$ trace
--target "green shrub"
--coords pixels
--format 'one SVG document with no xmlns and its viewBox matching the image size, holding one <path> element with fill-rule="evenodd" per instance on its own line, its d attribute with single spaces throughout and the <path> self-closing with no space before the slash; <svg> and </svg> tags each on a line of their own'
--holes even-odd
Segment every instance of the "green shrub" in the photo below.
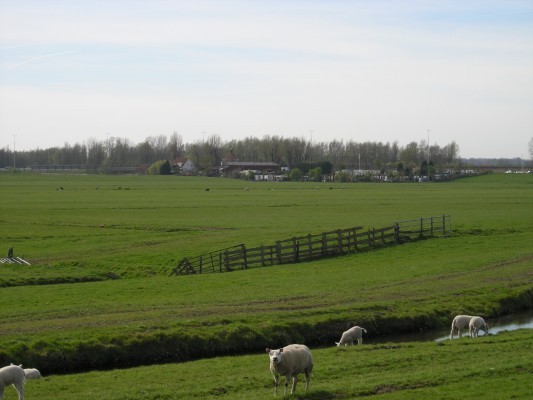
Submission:
<svg viewBox="0 0 533 400">
<path fill-rule="evenodd" d="M 147 173 L 150 175 L 170 175 L 171 173 L 171 166 L 169 161 L 167 160 L 160 160 L 155 162 L 148 168 Z"/>
</svg>

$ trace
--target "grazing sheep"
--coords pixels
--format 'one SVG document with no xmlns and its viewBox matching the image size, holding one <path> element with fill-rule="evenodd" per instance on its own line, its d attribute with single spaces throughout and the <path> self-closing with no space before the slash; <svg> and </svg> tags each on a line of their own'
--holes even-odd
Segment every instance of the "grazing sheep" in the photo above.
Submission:
<svg viewBox="0 0 533 400">
<path fill-rule="evenodd" d="M 466 330 L 469 326 L 469 323 L 472 318 L 472 316 L 466 315 L 459 315 L 455 316 L 452 322 L 450 334 L 450 340 L 454 339 L 453 338 L 454 331 L 456 330 L 458 331 L 458 335 L 461 339 L 462 335 L 462 330 Z"/>
<path fill-rule="evenodd" d="M 349 345 L 347 344 L 353 345 L 354 340 L 357 340 L 358 344 L 362 344 L 363 340 L 362 336 L 362 332 L 367 333 L 366 329 L 363 328 L 358 326 L 355 326 L 344 332 L 343 333 L 341 337 L 340 342 L 335 342 L 337 346 L 338 346 L 345 345 L 343 346 Z"/>
<path fill-rule="evenodd" d="M 25 379 L 25 374 L 23 369 L 19 366 L 11 364 L 11 365 L 1 368 L 0 369 L 0 400 L 4 400 L 4 391 L 6 386 L 13 385 L 16 390 L 18 394 L 18 400 L 24 400 L 23 390 L 23 386 Z"/>
<path fill-rule="evenodd" d="M 299 344 L 292 344 L 277 350 L 266 349 L 270 359 L 270 369 L 274 378 L 275 390 L 274 394 L 276 395 L 277 393 L 279 382 L 279 375 L 286 376 L 284 395 L 286 395 L 289 381 L 293 378 L 291 393 L 294 393 L 298 380 L 298 374 L 305 373 L 306 379 L 305 391 L 307 392 L 310 380 L 310 376 L 313 368 L 313 361 L 311 353 L 307 346 Z"/>
<path fill-rule="evenodd" d="M 42 377 L 41 376 L 40 371 L 34 368 L 29 368 L 31 369 L 24 369 L 25 376 L 26 380 L 38 379 Z"/>
<path fill-rule="evenodd" d="M 484 321 L 484 319 L 478 316 L 473 316 L 475 317 L 472 317 L 469 323 L 469 327 L 470 337 L 473 338 L 478 337 L 478 334 L 479 330 L 483 330 L 486 336 L 489 332 L 489 328 L 488 324 Z"/>
</svg>

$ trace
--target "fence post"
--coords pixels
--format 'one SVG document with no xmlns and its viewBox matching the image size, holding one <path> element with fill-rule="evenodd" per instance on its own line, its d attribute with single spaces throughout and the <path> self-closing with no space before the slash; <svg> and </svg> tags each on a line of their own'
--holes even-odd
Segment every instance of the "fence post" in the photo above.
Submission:
<svg viewBox="0 0 533 400">
<path fill-rule="evenodd" d="M 401 242 L 400 241 L 400 228 L 398 223 L 394 223 L 394 241 L 397 243 Z"/>
<path fill-rule="evenodd" d="M 343 254 L 343 248 L 342 241 L 343 243 L 342 237 L 342 233 L 341 229 L 338 229 L 337 232 L 338 250 L 341 255 Z"/>
<path fill-rule="evenodd" d="M 201 275 L 202 271 L 203 262 L 203 258 L 201 255 L 199 258 L 199 272 Z"/>
<path fill-rule="evenodd" d="M 433 217 L 431 217 L 430 230 L 430 235 L 433 236 L 434 229 L 433 222 Z"/>
<path fill-rule="evenodd" d="M 423 235 L 423 218 L 421 218 L 420 221 L 420 232 L 419 234 L 421 238 Z"/>
<path fill-rule="evenodd" d="M 368 230 L 367 232 L 368 240 L 368 246 L 370 247 L 374 247 L 374 228 L 372 228 L 372 231 Z"/>
<path fill-rule="evenodd" d="M 323 256 L 327 255 L 328 254 L 327 247 L 327 242 L 326 233 L 323 233 L 322 236 L 322 249 L 321 251 Z"/>
<path fill-rule="evenodd" d="M 281 254 L 281 245 L 280 241 L 277 241 L 276 244 L 276 249 L 278 264 L 280 264 L 282 263 Z"/>
<path fill-rule="evenodd" d="M 353 232 L 353 237 L 355 252 L 358 252 L 358 245 L 357 232 L 357 228 L 354 227 L 352 230 Z"/>
<path fill-rule="evenodd" d="M 230 272 L 231 270 L 229 266 L 229 260 L 228 251 L 226 248 L 225 253 L 224 262 L 226 271 Z"/>
<path fill-rule="evenodd" d="M 243 254 L 244 269 L 246 269 L 248 268 L 247 259 L 247 251 L 245 245 L 246 244 L 241 244 L 241 247 Z"/>
<path fill-rule="evenodd" d="M 312 244 L 312 236 L 310 233 L 307 238 L 308 238 L 308 249 L 309 259 L 313 259 Z"/>
</svg>

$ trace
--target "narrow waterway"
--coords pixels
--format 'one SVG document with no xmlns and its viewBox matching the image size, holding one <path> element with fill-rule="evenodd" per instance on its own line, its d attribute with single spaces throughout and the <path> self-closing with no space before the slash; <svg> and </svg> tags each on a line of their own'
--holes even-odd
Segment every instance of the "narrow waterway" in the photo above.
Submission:
<svg viewBox="0 0 533 400">
<path fill-rule="evenodd" d="M 489 334 L 493 335 L 503 331 L 510 331 L 520 329 L 533 329 L 533 310 L 525 312 L 512 314 L 507 316 L 491 319 L 485 319 L 489 326 Z M 426 331 L 417 333 L 403 334 L 393 337 L 386 337 L 368 338 L 365 343 L 403 342 L 416 341 L 440 341 L 449 339 L 450 328 L 440 330 Z M 463 337 L 468 336 L 468 332 L 463 333 Z M 479 334 L 483 336 L 484 332 Z"/>
</svg>

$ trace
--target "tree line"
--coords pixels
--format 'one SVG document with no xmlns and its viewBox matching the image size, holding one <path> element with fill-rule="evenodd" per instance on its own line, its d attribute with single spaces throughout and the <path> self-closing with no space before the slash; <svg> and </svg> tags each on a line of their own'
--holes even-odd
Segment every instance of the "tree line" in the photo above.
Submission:
<svg viewBox="0 0 533 400">
<path fill-rule="evenodd" d="M 147 137 L 142 143 L 134 144 L 127 138 L 111 137 L 104 140 L 89 139 L 85 142 L 72 145 L 67 143 L 62 147 L 14 152 L 8 148 L 0 149 L 0 168 L 27 168 L 37 165 L 86 165 L 103 172 L 108 167 L 130 167 L 144 165 L 149 166 L 161 160 L 167 160 L 171 163 L 178 158 L 188 158 L 192 160 L 200 173 L 208 174 L 219 166 L 230 152 L 237 160 L 249 162 L 274 162 L 289 168 L 297 167 L 306 172 L 314 167 L 329 168 L 336 170 L 350 169 L 375 170 L 416 170 L 425 164 L 441 168 L 452 168 L 459 163 L 459 147 L 454 141 L 442 147 L 436 144 L 430 145 L 423 140 L 400 146 L 397 141 L 384 143 L 380 142 L 364 142 L 336 140 L 316 142 L 296 137 L 288 138 L 277 136 L 249 137 L 239 140 L 224 141 L 217 134 L 191 143 L 184 143 L 181 135 L 175 132 L 168 136 L 163 135 Z"/>
</svg>

